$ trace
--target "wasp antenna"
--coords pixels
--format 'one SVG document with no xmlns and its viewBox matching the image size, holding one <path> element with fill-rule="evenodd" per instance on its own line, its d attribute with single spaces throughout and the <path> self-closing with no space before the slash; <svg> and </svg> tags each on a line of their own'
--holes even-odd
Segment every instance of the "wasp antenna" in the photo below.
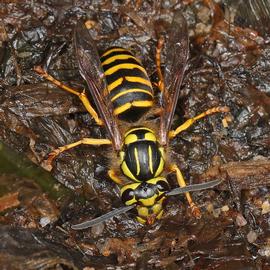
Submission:
<svg viewBox="0 0 270 270">
<path fill-rule="evenodd" d="M 125 213 L 135 207 L 135 205 L 129 205 L 131 206 L 126 206 L 112 210 L 112 211 L 105 214 L 101 216 L 91 220 L 83 222 L 79 224 L 73 225 L 70 227 L 74 230 L 81 230 L 86 229 L 90 227 L 92 227 L 109 219 L 117 215 L 119 215 Z"/>
<path fill-rule="evenodd" d="M 188 192 L 198 191 L 211 188 L 218 185 L 223 181 L 221 180 L 213 180 L 215 181 L 210 181 L 205 183 L 197 184 L 192 185 L 178 188 L 176 188 L 166 194 L 167 196 L 171 196 L 180 194 Z"/>
</svg>

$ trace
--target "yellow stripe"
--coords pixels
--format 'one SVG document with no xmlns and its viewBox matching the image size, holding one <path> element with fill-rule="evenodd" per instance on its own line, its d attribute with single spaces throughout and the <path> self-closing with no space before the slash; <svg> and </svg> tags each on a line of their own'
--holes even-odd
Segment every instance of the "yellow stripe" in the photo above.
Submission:
<svg viewBox="0 0 270 270">
<path fill-rule="evenodd" d="M 139 175 L 140 173 L 140 165 L 138 156 L 138 152 L 137 148 L 134 148 L 134 153 L 136 161 L 136 165 L 137 169 L 136 175 Z"/>
<path fill-rule="evenodd" d="M 153 101 L 145 101 L 139 100 L 141 101 L 136 101 L 132 102 L 132 106 L 137 107 L 149 107 L 153 106 Z"/>
<path fill-rule="evenodd" d="M 131 89 L 123 91 L 114 96 L 111 100 L 112 102 L 116 100 L 118 98 L 128 93 L 139 93 L 137 92 L 145 93 L 149 95 L 153 98 L 153 94 L 147 90 L 146 90 L 135 88 L 136 89 Z M 133 105 L 133 102 L 132 103 Z"/>
<path fill-rule="evenodd" d="M 136 68 L 140 70 L 147 76 L 146 70 L 141 66 L 137 64 L 133 64 L 126 63 L 122 64 L 116 65 L 108 69 L 104 74 L 107 76 L 112 74 L 118 71 L 118 70 L 125 69 L 134 69 Z"/>
<path fill-rule="evenodd" d="M 136 57 L 129 55 L 123 54 L 119 54 L 117 55 L 111 56 L 111 57 L 102 62 L 102 66 L 109 64 L 117 60 L 132 59 L 136 60 L 138 63 L 139 61 Z"/>
<path fill-rule="evenodd" d="M 151 84 L 150 80 L 145 79 L 140 77 L 132 76 L 126 76 L 125 79 L 130 82 L 135 82 L 144 84 L 152 88 L 152 84 Z"/>
<path fill-rule="evenodd" d="M 126 76 L 124 77 L 122 77 L 116 80 L 110 84 L 109 84 L 107 88 L 110 93 L 114 88 L 115 88 L 122 84 L 124 79 L 128 81 L 129 82 L 134 82 L 143 84 L 148 86 L 152 89 L 152 85 L 150 81 L 140 77 L 136 77 Z M 148 92 L 150 93 L 150 91 Z M 151 94 L 152 92 L 151 90 Z"/>
<path fill-rule="evenodd" d="M 125 153 L 124 151 L 120 151 L 120 153 L 119 154 L 121 163 L 124 161 Z"/>
<path fill-rule="evenodd" d="M 134 134 L 129 134 L 129 135 L 125 137 L 124 144 L 126 144 L 127 145 L 135 142 L 139 140 L 138 139 L 136 135 Z"/>
<path fill-rule="evenodd" d="M 130 102 L 118 107 L 113 111 L 114 115 L 116 115 L 116 116 L 126 111 L 132 107 L 132 106 L 137 107 L 152 107 L 153 105 L 153 101 L 135 101 L 131 103 Z"/>
<path fill-rule="evenodd" d="M 150 129 L 145 127 L 135 127 L 137 128 L 133 128 L 129 130 L 129 131 L 125 133 L 124 137 L 125 137 L 129 134 L 135 131 L 140 130 L 146 130 L 152 133 L 154 133 L 153 130 Z"/>
<path fill-rule="evenodd" d="M 156 142 L 157 140 L 157 139 L 154 133 L 150 132 L 149 132 L 145 134 L 145 140 Z"/>
<path fill-rule="evenodd" d="M 152 174 L 153 174 L 153 166 L 152 153 L 152 149 L 150 145 L 149 145 L 148 149 L 149 163 L 149 167 Z"/>
<path fill-rule="evenodd" d="M 124 78 L 120 78 L 116 80 L 112 83 L 110 84 L 109 84 L 107 88 L 110 93 L 113 89 L 122 84 Z"/>
<path fill-rule="evenodd" d="M 125 161 L 121 164 L 121 168 L 125 176 L 127 176 L 129 178 L 134 180 L 135 181 L 139 182 L 138 178 L 137 180 L 136 178 L 129 169 Z"/>
<path fill-rule="evenodd" d="M 154 176 L 156 177 L 160 175 L 162 172 L 164 168 L 164 159 L 162 158 L 160 158 L 160 161 L 157 169 Z"/>
<path fill-rule="evenodd" d="M 126 49 L 120 48 L 113 48 L 107 51 L 103 54 L 102 55 L 101 57 L 104 57 L 108 55 L 113 52 L 119 52 L 128 51 Z"/>
<path fill-rule="evenodd" d="M 114 113 L 114 115 L 118 115 L 131 108 L 132 104 L 131 103 L 127 103 L 117 108 L 113 111 Z"/>
</svg>

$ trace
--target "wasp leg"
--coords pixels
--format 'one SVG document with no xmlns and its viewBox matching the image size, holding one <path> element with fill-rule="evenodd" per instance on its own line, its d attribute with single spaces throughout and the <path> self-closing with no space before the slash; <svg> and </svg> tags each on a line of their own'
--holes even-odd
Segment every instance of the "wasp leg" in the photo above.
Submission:
<svg viewBox="0 0 270 270">
<path fill-rule="evenodd" d="M 161 36 L 158 41 L 157 47 L 156 50 L 156 62 L 157 72 L 159 80 L 158 84 L 157 85 L 160 91 L 163 92 L 164 90 L 164 78 L 161 69 L 161 51 L 165 41 L 163 36 Z"/>
<path fill-rule="evenodd" d="M 57 80 L 50 75 L 40 66 L 37 66 L 33 69 L 44 78 L 48 80 L 60 88 L 70 93 L 77 95 L 82 102 L 87 111 L 88 111 L 98 125 L 102 125 L 103 124 L 101 119 L 98 117 L 97 113 L 91 105 L 85 93 L 85 89 L 81 92 L 73 89 L 65 85 L 61 82 Z"/>
<path fill-rule="evenodd" d="M 123 182 L 121 178 L 119 178 L 119 177 L 113 169 L 110 169 L 108 172 L 108 174 L 112 181 L 116 182 L 115 183 L 120 185 L 124 183 Z"/>
<path fill-rule="evenodd" d="M 216 113 L 221 113 L 228 112 L 230 111 L 229 107 L 225 106 L 223 107 L 214 107 L 200 114 L 195 117 L 191 118 L 184 122 L 184 123 L 174 130 L 171 130 L 169 133 L 169 138 L 173 138 L 177 135 L 191 126 L 194 122 L 207 116 Z"/>
<path fill-rule="evenodd" d="M 201 217 L 201 213 L 200 210 L 193 201 L 191 196 L 189 192 L 188 192 L 186 193 L 185 194 L 186 198 L 191 208 L 192 213 L 196 218 L 200 218 Z M 176 173 L 177 180 L 180 187 L 185 187 L 186 185 L 185 181 L 182 174 L 180 170 L 176 164 L 172 164 L 170 167 L 170 170 Z"/>
<path fill-rule="evenodd" d="M 48 158 L 46 161 L 46 165 L 52 166 L 51 165 L 52 163 L 55 158 L 61 153 L 69 149 L 73 148 L 82 144 L 91 145 L 109 145 L 113 143 L 108 139 L 100 139 L 88 138 L 84 138 L 76 142 L 66 145 L 60 147 L 54 150 L 50 153 L 49 152 Z"/>
</svg>

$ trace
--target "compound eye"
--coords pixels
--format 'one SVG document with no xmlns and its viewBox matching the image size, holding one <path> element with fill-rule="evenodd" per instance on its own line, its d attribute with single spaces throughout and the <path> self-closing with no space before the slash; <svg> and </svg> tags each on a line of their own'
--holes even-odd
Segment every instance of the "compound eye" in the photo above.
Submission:
<svg viewBox="0 0 270 270">
<path fill-rule="evenodd" d="M 164 192 L 169 191 L 170 189 L 169 184 L 165 181 L 158 181 L 157 183 L 157 187 L 159 191 Z"/>
<path fill-rule="evenodd" d="M 125 190 L 122 194 L 122 201 L 125 203 L 132 200 L 133 198 L 134 200 L 134 190 L 130 189 Z"/>
</svg>

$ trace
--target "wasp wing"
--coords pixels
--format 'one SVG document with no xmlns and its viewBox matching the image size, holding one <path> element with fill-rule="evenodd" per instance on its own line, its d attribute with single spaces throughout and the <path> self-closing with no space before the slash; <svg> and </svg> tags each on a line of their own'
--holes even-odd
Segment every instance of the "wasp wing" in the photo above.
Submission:
<svg viewBox="0 0 270 270">
<path fill-rule="evenodd" d="M 122 140 L 117 121 L 113 113 L 113 107 L 111 102 L 107 94 L 107 86 L 104 73 L 100 62 L 100 58 L 94 41 L 85 25 L 79 22 L 75 29 L 74 36 L 75 47 L 80 71 L 81 74 L 86 81 L 88 85 L 89 90 L 93 98 L 97 108 L 98 112 L 102 119 L 113 143 L 113 145 L 116 150 L 120 150 Z"/>
<path fill-rule="evenodd" d="M 189 44 L 188 35 L 188 30 L 186 21 L 181 11 L 177 11 L 174 15 L 173 19 L 168 31 L 168 39 L 166 43 L 165 50 L 165 65 L 164 78 L 165 88 L 161 95 L 161 100 L 162 114 L 160 120 L 160 143 L 165 146 L 168 142 L 168 134 L 171 127 L 172 121 L 179 95 L 180 90 L 188 57 L 188 48 Z"/>
</svg>

